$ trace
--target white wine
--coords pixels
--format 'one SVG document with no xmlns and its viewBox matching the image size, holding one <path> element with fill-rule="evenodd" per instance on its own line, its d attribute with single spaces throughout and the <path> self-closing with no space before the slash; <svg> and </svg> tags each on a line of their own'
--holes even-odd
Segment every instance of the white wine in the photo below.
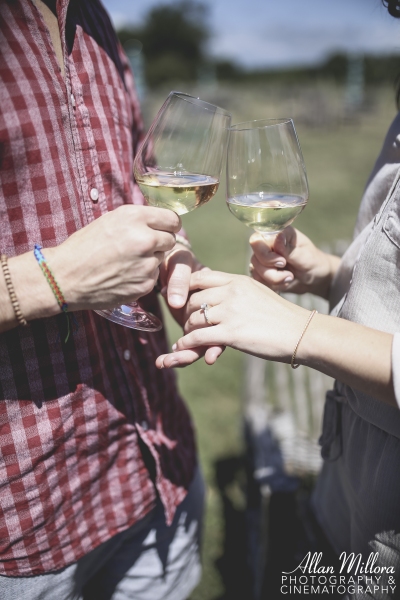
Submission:
<svg viewBox="0 0 400 600">
<path fill-rule="evenodd" d="M 174 173 L 159 172 L 155 173 L 148 173 L 136 178 L 140 189 L 148 203 L 153 206 L 170 209 L 180 215 L 185 214 L 201 206 L 206 203 L 213 197 L 217 190 L 219 185 L 219 180 L 204 175 L 187 173 Z"/>
<path fill-rule="evenodd" d="M 273 194 L 255 193 L 246 195 L 233 197 L 227 200 L 228 207 L 234 216 L 246 225 L 263 234 L 271 234 L 278 233 L 293 222 L 296 217 L 300 214 L 306 205 L 307 199 L 294 195 L 285 195 Z"/>
</svg>

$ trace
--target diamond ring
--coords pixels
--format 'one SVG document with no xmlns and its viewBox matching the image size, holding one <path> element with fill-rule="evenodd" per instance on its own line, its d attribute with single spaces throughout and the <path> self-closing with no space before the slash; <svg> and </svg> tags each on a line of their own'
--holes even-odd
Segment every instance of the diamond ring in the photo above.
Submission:
<svg viewBox="0 0 400 600">
<path fill-rule="evenodd" d="M 210 319 L 209 320 L 208 312 L 211 307 L 206 303 L 202 303 L 204 304 L 201 304 L 201 309 L 203 310 L 206 322 L 210 325 L 214 325 Z"/>
</svg>

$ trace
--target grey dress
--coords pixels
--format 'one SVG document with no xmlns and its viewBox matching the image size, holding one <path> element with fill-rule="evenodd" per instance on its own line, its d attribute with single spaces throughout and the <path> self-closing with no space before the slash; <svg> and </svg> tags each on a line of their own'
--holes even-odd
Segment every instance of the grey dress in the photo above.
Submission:
<svg viewBox="0 0 400 600">
<path fill-rule="evenodd" d="M 336 381 L 334 390 L 327 394 L 321 443 L 324 463 L 312 500 L 315 515 L 337 553 L 352 551 L 368 555 L 371 551 L 380 552 L 380 562 L 400 568 L 400 410 L 355 389 Z M 396 398 L 400 407 L 400 138 L 400 115 L 398 115 L 389 130 L 380 155 L 369 180 L 361 203 L 353 242 L 344 256 L 332 286 L 331 297 L 332 314 L 376 329 L 395 334 L 392 353 L 392 367 Z"/>
</svg>

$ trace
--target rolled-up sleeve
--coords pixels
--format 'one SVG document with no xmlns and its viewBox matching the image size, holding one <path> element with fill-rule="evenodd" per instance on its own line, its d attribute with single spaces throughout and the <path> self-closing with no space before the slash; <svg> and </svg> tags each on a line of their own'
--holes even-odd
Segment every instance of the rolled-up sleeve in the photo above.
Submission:
<svg viewBox="0 0 400 600">
<path fill-rule="evenodd" d="M 394 391 L 397 403 L 400 409 L 400 332 L 395 333 L 393 338 L 392 353 L 392 374 L 394 387 Z"/>
</svg>

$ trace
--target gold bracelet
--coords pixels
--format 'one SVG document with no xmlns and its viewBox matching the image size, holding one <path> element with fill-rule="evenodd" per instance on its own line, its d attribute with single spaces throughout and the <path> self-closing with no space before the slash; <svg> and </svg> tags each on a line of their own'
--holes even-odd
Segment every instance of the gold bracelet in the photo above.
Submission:
<svg viewBox="0 0 400 600">
<path fill-rule="evenodd" d="M 291 360 L 291 365 L 292 369 L 296 369 L 301 365 L 299 364 L 295 364 L 294 362 L 298 348 L 303 337 L 314 315 L 319 312 L 317 310 L 313 310 L 309 316 L 305 326 L 298 340 L 293 353 Z"/>
<path fill-rule="evenodd" d="M 20 325 L 25 326 L 28 324 L 21 310 L 12 282 L 8 264 L 8 260 L 7 255 L 1 253 L 1 264 L 8 292 L 15 315 L 17 320 Z"/>
<path fill-rule="evenodd" d="M 176 239 L 176 243 L 178 243 L 184 246 L 190 250 L 192 250 L 192 247 L 189 241 L 183 236 L 179 234 L 176 234 L 175 237 Z"/>
</svg>

